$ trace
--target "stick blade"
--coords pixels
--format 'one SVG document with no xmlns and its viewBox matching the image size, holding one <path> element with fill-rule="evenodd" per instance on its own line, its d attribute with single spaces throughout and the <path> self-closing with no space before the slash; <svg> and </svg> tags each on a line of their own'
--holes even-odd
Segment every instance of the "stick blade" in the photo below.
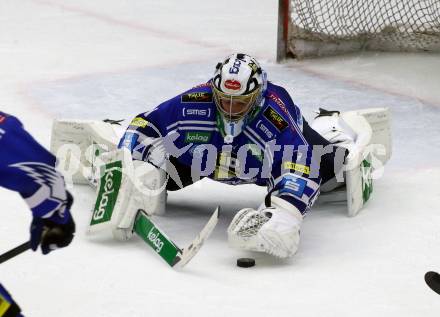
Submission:
<svg viewBox="0 0 440 317">
<path fill-rule="evenodd" d="M 209 237 L 218 223 L 219 215 L 220 211 L 220 207 L 218 206 L 211 216 L 209 220 L 201 231 L 189 246 L 183 249 L 182 253 L 175 259 L 177 260 L 174 265 L 178 268 L 182 268 L 197 254 L 204 243 Z"/>
<path fill-rule="evenodd" d="M 435 292 L 440 295 L 440 274 L 439 274 L 436 272 L 430 271 L 425 274 L 425 281 L 428 286 Z"/>
</svg>

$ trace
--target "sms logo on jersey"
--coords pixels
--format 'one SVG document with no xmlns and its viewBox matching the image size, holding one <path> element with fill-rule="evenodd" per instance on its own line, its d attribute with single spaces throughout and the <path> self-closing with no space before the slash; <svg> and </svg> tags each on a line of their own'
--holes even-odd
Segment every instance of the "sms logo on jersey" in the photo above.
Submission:
<svg viewBox="0 0 440 317">
<path fill-rule="evenodd" d="M 261 119 L 257 124 L 258 129 L 264 133 L 267 137 L 267 138 L 271 139 L 275 136 L 274 135 L 262 122 L 261 124 Z"/>
<path fill-rule="evenodd" d="M 184 117 L 189 116 L 195 116 L 210 117 L 211 113 L 211 109 L 203 109 L 187 108 L 183 108 L 182 111 L 182 113 Z"/>
</svg>

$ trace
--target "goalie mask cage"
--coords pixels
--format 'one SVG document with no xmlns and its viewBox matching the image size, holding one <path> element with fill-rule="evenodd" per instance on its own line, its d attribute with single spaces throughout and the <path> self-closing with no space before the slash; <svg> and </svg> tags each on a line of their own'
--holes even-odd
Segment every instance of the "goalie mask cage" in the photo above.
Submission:
<svg viewBox="0 0 440 317">
<path fill-rule="evenodd" d="M 421 51 L 440 52 L 440 0 L 279 0 L 278 38 L 277 59 L 279 61 L 287 57 L 302 58 L 342 54 L 365 50 L 409 52 L 417 52 Z"/>
</svg>

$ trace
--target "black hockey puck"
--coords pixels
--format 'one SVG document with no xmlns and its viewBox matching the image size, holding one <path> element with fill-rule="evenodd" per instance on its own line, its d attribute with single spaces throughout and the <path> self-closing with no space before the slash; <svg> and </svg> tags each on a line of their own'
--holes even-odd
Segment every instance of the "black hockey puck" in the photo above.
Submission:
<svg viewBox="0 0 440 317">
<path fill-rule="evenodd" d="M 255 264 L 255 260 L 252 258 L 241 258 L 237 259 L 237 266 L 245 268 L 253 267 Z"/>
<path fill-rule="evenodd" d="M 440 274 L 439 274 L 436 272 L 430 271 L 425 274 L 425 281 L 430 288 L 435 292 L 440 295 Z"/>
</svg>

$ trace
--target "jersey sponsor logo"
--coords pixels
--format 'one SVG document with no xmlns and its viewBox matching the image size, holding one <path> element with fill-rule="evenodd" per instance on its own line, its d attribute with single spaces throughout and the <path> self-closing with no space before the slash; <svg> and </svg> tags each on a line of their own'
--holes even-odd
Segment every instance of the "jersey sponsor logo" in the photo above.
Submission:
<svg viewBox="0 0 440 317">
<path fill-rule="evenodd" d="M 203 83 L 196 86 L 193 88 L 198 88 L 211 87 L 211 82 L 205 82 L 207 83 Z"/>
<path fill-rule="evenodd" d="M 281 182 L 282 187 L 279 194 L 288 193 L 298 197 L 301 198 L 304 192 L 307 183 L 308 182 L 304 179 L 299 178 L 290 175 L 283 177 L 283 178 Z"/>
<path fill-rule="evenodd" d="M 261 131 L 270 139 L 271 139 L 275 136 L 274 135 L 269 129 L 269 128 L 262 123 L 261 124 L 261 120 L 257 125 L 257 128 Z"/>
<path fill-rule="evenodd" d="M 203 131 L 190 131 L 185 133 L 185 143 L 208 143 L 210 140 L 212 135 L 211 132 Z"/>
<path fill-rule="evenodd" d="M 144 128 L 148 125 L 148 121 L 140 117 L 136 117 L 131 121 L 130 126 L 141 127 L 139 128 Z"/>
<path fill-rule="evenodd" d="M 278 96 L 271 92 L 268 96 L 268 98 L 272 100 L 279 106 L 284 109 L 285 108 L 285 104 L 284 103 Z"/>
<path fill-rule="evenodd" d="M 229 89 L 230 90 L 240 90 L 241 86 L 241 83 L 239 81 L 235 80 L 226 80 L 225 83 L 225 88 Z"/>
<path fill-rule="evenodd" d="M 182 111 L 184 117 L 189 116 L 195 116 L 210 117 L 211 113 L 211 109 L 201 109 L 187 108 L 183 108 Z"/>
<path fill-rule="evenodd" d="M 291 123 L 291 124 L 295 124 L 295 121 L 296 123 L 297 125 L 302 126 L 303 122 L 302 121 L 302 117 L 297 119 L 297 121 L 294 120 L 292 117 L 283 101 L 276 95 L 274 93 L 270 93 L 268 96 L 268 98 L 274 101 L 287 116 L 288 116 Z M 292 131 L 296 132 L 295 131 L 294 127 L 291 126 Z"/>
<path fill-rule="evenodd" d="M 0 115 L 0 124 L 3 124 L 6 120 L 7 117 L 5 115 L 1 114 Z"/>
<path fill-rule="evenodd" d="M 271 107 L 269 106 L 264 112 L 263 114 L 269 121 L 272 124 L 276 127 L 278 131 L 282 132 L 284 129 L 288 127 L 288 124 L 286 120 L 275 110 Z"/>
<path fill-rule="evenodd" d="M 95 225 L 99 223 L 110 221 L 113 211 L 118 195 L 122 177 L 122 173 L 121 171 L 122 165 L 121 161 L 116 161 L 106 165 L 104 174 L 101 179 L 100 187 L 92 218 L 91 225 Z"/>
<path fill-rule="evenodd" d="M 206 92 L 195 92 L 193 93 L 188 93 L 181 95 L 181 102 L 184 103 L 209 103 L 213 101 L 212 93 Z"/>
<path fill-rule="evenodd" d="M 309 175 L 310 173 L 310 167 L 305 165 L 299 164 L 292 162 L 287 161 L 285 162 L 284 163 L 284 169 L 296 171 L 301 173 Z"/>
</svg>

